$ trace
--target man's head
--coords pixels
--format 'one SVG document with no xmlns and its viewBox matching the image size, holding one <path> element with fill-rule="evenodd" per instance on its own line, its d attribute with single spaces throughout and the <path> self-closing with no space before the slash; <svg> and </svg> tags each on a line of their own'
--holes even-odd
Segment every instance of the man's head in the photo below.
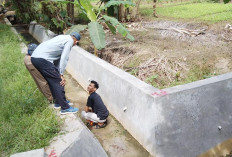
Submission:
<svg viewBox="0 0 232 157">
<path fill-rule="evenodd" d="M 77 45 L 77 42 L 78 44 L 81 38 L 80 34 L 76 32 L 73 32 L 69 35 L 71 35 L 74 41 L 74 42 L 73 46 Z"/>
<path fill-rule="evenodd" d="M 92 93 L 96 91 L 99 87 L 98 83 L 96 81 L 92 80 L 89 85 L 87 89 L 89 93 Z"/>
</svg>

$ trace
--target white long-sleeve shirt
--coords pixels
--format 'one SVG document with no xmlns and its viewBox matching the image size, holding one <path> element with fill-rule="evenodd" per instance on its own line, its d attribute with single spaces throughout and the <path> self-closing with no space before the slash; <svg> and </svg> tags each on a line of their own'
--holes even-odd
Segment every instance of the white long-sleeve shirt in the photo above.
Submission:
<svg viewBox="0 0 232 157">
<path fill-rule="evenodd" d="M 53 63 L 58 61 L 58 66 L 60 74 L 63 75 L 65 69 L 69 58 L 69 54 L 73 45 L 74 41 L 70 35 L 59 35 L 51 39 L 40 44 L 33 52 L 31 57 L 37 58 L 41 58 L 45 59 L 50 62 Z"/>
</svg>

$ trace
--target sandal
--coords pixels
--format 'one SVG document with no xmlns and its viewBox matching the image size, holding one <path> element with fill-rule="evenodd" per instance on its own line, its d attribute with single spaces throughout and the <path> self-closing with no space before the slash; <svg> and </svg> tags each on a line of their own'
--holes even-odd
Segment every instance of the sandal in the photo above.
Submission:
<svg viewBox="0 0 232 157">
<path fill-rule="evenodd" d="M 104 125 L 100 125 L 96 124 L 95 126 L 95 130 L 96 129 L 104 128 L 106 125 L 106 123 L 102 124 Z"/>
</svg>

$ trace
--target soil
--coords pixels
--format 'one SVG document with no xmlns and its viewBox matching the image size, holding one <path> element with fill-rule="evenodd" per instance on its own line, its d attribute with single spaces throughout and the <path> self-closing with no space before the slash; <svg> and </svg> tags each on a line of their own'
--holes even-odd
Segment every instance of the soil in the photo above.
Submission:
<svg viewBox="0 0 232 157">
<path fill-rule="evenodd" d="M 108 122 L 107 127 L 100 129 L 89 128 L 94 134 L 97 138 L 107 153 L 109 157 L 132 157 L 130 156 L 137 157 L 148 157 L 150 156 L 148 152 L 127 132 L 115 118 L 111 115 L 107 118 Z M 87 92 L 77 83 L 77 81 L 72 78 L 69 74 L 65 74 L 65 78 L 67 82 L 65 88 L 67 99 L 74 103 L 74 106 L 79 108 L 78 116 L 80 116 L 81 111 L 84 110 L 88 96 L 89 96 Z"/>
<path fill-rule="evenodd" d="M 158 21 L 154 21 L 131 23 L 126 24 L 130 32 L 135 38 L 134 42 L 129 41 L 119 35 L 114 36 L 106 29 L 107 48 L 97 52 L 99 57 L 120 68 L 128 72 L 142 80 L 158 88 L 164 88 L 180 84 L 182 84 L 194 81 L 229 72 L 231 71 L 232 67 L 231 59 L 232 55 L 231 51 L 232 47 L 232 30 L 224 29 L 227 23 L 207 24 L 202 23 L 182 22 L 156 20 Z M 87 32 L 82 32 L 82 39 L 80 46 L 92 53 L 94 50 Z M 203 32 L 197 36 L 179 32 L 175 29 L 184 29 L 191 30 L 200 30 Z"/>
</svg>

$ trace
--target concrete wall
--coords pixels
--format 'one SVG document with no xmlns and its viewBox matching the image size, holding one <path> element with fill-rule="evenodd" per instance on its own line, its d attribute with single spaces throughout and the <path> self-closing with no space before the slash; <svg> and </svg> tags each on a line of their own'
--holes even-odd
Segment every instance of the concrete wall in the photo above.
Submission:
<svg viewBox="0 0 232 157">
<path fill-rule="evenodd" d="M 75 46 L 70 55 L 67 70 L 85 89 L 89 83 L 88 80 L 91 79 L 98 81 L 100 85 L 98 92 L 102 97 L 110 112 L 152 155 L 160 157 L 192 157 L 202 153 L 214 146 L 232 137 L 232 125 L 231 121 L 232 103 L 232 73 L 227 74 L 188 84 L 171 88 L 165 89 L 161 91 L 141 81 L 133 76 L 102 60 L 87 52 L 79 47 Z M 217 128 L 221 126 L 221 131 Z M 126 111 L 122 110 L 126 107 Z"/>
<path fill-rule="evenodd" d="M 85 129 L 81 130 L 80 134 L 76 137 L 77 136 L 73 136 L 73 138 L 76 138 L 74 142 L 62 153 L 60 157 L 97 157 L 108 157 L 108 156 L 105 151 L 102 147 L 101 145 L 96 138 L 90 131 L 89 129 L 88 131 L 86 127 Z"/>
<path fill-rule="evenodd" d="M 49 30 L 46 30 L 45 27 L 42 26 L 37 24 L 36 22 L 31 22 L 30 25 L 29 29 L 29 33 L 39 42 L 40 42 L 40 43 L 50 39 L 54 37 L 55 35 L 56 37 L 56 34 Z"/>
<path fill-rule="evenodd" d="M 71 53 L 67 70 L 85 89 L 88 84 L 88 79 L 92 79 L 98 81 L 100 85 L 98 92 L 102 97 L 111 113 L 151 154 L 160 157 L 174 156 L 179 157 L 192 157 L 200 154 L 219 143 L 227 139 L 232 137 L 231 124 L 232 101 L 231 97 L 232 93 L 232 73 L 227 74 L 188 84 L 171 88 L 165 89 L 161 91 L 139 80 L 133 76 L 92 55 L 79 47 L 74 47 Z M 218 125 L 222 127 L 221 132 L 218 128 Z M 123 111 L 124 107 L 127 107 L 127 111 Z"/>
<path fill-rule="evenodd" d="M 45 153 L 49 155 L 53 150 L 55 154 L 56 152 L 56 156 L 61 157 L 106 157 L 108 156 L 103 148 L 99 142 L 93 134 L 78 117 L 74 114 L 69 114 L 64 116 L 60 116 L 60 118 L 64 119 L 64 124 L 61 130 L 62 133 L 57 136 L 53 139 L 51 141 L 50 145 L 45 148 Z"/>
</svg>

